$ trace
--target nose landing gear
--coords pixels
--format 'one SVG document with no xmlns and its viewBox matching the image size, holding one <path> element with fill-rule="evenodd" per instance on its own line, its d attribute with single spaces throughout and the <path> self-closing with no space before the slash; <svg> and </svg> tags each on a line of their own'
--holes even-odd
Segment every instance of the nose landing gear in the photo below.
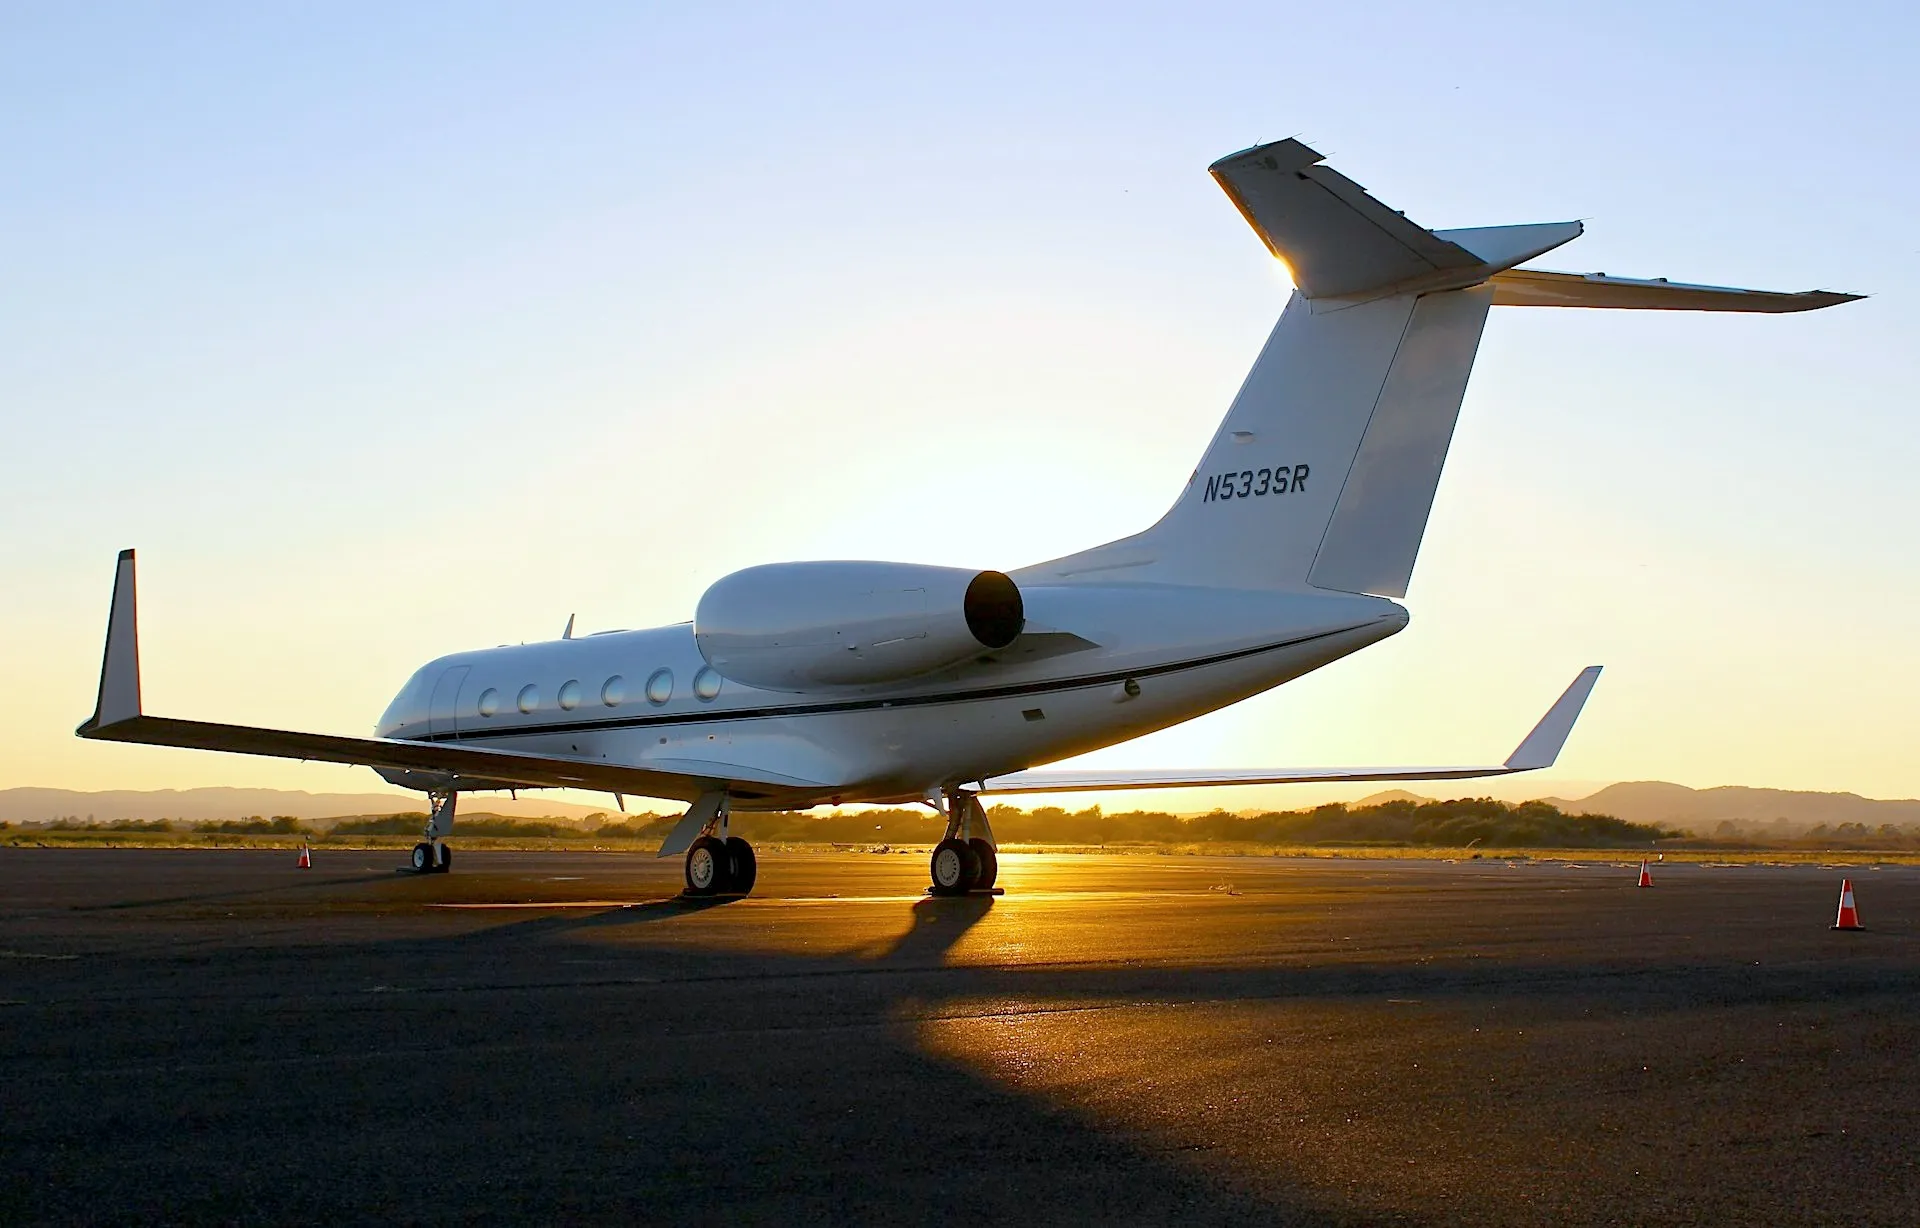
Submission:
<svg viewBox="0 0 1920 1228">
<path fill-rule="evenodd" d="M 943 839 L 934 849 L 930 863 L 931 893 L 938 896 L 956 896 L 976 892 L 1002 893 L 995 886 L 997 878 L 997 849 L 984 811 L 976 795 L 955 789 L 946 794 L 947 828 Z"/>
<path fill-rule="evenodd" d="M 454 791 L 429 792 L 428 796 L 432 810 L 426 825 L 422 842 L 414 846 L 410 860 L 410 869 L 416 873 L 445 873 L 450 871 L 452 863 L 451 849 L 444 843 L 444 837 L 450 834 L 454 819 L 457 795 Z"/>
</svg>

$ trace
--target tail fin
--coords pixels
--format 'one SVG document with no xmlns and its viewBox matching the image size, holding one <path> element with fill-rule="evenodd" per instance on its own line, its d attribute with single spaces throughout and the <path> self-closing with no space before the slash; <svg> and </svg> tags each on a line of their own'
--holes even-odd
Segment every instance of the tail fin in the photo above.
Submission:
<svg viewBox="0 0 1920 1228">
<path fill-rule="evenodd" d="M 1140 535 L 1028 570 L 1037 584 L 1109 579 L 1241 588 L 1323 588 L 1403 596 L 1493 293 L 1483 283 L 1497 271 L 1576 237 L 1579 223 L 1436 233 L 1419 227 L 1319 163 L 1320 155 L 1291 139 L 1229 156 L 1211 170 L 1272 252 L 1290 264 L 1298 287 L 1182 496 L 1158 523 Z"/>
<path fill-rule="evenodd" d="M 1580 235 L 1580 222 L 1439 231 L 1424 230 L 1321 163 L 1321 155 L 1294 139 L 1234 153 L 1210 169 L 1272 253 L 1290 266 L 1297 289 L 1179 500 L 1146 532 L 1014 573 L 1022 584 L 1067 584 L 1110 580 L 1249 589 L 1319 589 L 1404 597 L 1489 309 L 1496 304 L 1789 311 L 1847 301 L 1852 295 L 1786 295 L 1509 270 Z"/>
<path fill-rule="evenodd" d="M 1133 542 L 1153 561 L 1124 578 L 1238 589 L 1315 587 L 1403 596 L 1490 303 L 1488 290 L 1474 288 L 1418 296 L 1398 295 L 1321 314 L 1304 295 L 1295 294 L 1181 497 L 1159 522 Z"/>
</svg>

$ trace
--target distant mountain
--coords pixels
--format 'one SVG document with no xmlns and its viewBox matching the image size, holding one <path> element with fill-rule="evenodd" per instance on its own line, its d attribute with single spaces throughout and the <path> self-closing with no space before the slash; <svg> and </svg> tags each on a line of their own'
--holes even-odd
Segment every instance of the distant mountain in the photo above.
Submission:
<svg viewBox="0 0 1920 1228">
<path fill-rule="evenodd" d="M 1407 801 L 1422 803 L 1434 800 L 1402 789 L 1392 789 L 1369 795 L 1349 805 L 1356 807 L 1361 807 L 1382 805 L 1394 802 Z"/>
<path fill-rule="evenodd" d="M 287 815 L 306 820 L 336 817 L 426 811 L 421 794 L 387 793 L 355 794 L 215 787 L 184 790 L 122 790 L 94 792 L 29 787 L 0 790 L 0 822 L 42 822 L 68 816 L 99 821 L 172 819 L 193 822 Z M 491 794 L 468 800 L 464 805 L 477 811 L 522 818 L 557 817 L 576 819 L 602 811 L 613 812 L 613 806 L 595 807 L 541 799 L 537 793 L 519 801 Z"/>
<path fill-rule="evenodd" d="M 1920 825 L 1920 800 L 1877 800 L 1854 794 L 1792 791 L 1733 786 L 1700 789 L 1664 782 L 1626 782 L 1608 785 L 1580 799 L 1553 797 L 1540 798 L 1569 814 L 1605 814 L 1631 822 L 1661 824 L 1710 836 L 1724 821 L 1746 828 L 1794 835 L 1823 824 L 1833 828 L 1843 823 L 1858 823 L 1868 827 Z M 1436 799 L 1399 788 L 1367 796 L 1351 806 L 1371 806 L 1397 801 L 1429 802 Z"/>
<path fill-rule="evenodd" d="M 1629 782 L 1612 784 L 1580 800 L 1545 799 L 1568 813 L 1606 814 L 1636 823 L 1658 823 L 1709 834 L 1722 822 L 1777 827 L 1797 832 L 1821 824 L 1860 823 L 1874 829 L 1884 824 L 1905 825 L 1920 824 L 1920 800 L 1876 800 L 1849 793 L 1818 793 L 1730 786 L 1699 790 L 1664 782 Z"/>
</svg>

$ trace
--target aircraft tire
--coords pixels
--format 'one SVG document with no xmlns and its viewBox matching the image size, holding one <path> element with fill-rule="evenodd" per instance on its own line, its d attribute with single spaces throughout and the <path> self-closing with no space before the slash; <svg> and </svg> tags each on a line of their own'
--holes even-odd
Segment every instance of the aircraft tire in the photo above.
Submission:
<svg viewBox="0 0 1920 1228">
<path fill-rule="evenodd" d="M 967 842 L 948 838 L 935 847 L 930 862 L 933 894 L 941 896 L 960 896 L 971 890 L 980 870 L 980 861 L 974 850 Z"/>
<path fill-rule="evenodd" d="M 701 836 L 693 842 L 686 855 L 685 866 L 686 894 L 693 896 L 712 896 L 728 889 L 730 859 L 724 842 L 712 836 Z"/>
<path fill-rule="evenodd" d="M 413 847 L 410 866 L 415 873 L 432 873 L 435 868 L 432 847 L 424 841 Z"/>
<path fill-rule="evenodd" d="M 436 872 L 444 874 L 450 872 L 452 863 L 452 852 L 449 846 L 442 843 L 439 847 L 439 859 L 435 867 Z"/>
<path fill-rule="evenodd" d="M 751 892 L 757 878 L 757 861 L 751 844 L 741 837 L 729 837 L 725 842 L 730 864 L 727 891 L 744 895 Z"/>
<path fill-rule="evenodd" d="M 975 837 L 968 841 L 976 857 L 978 868 L 971 890 L 982 891 L 992 889 L 997 879 L 997 853 L 992 844 L 983 838 Z"/>
</svg>

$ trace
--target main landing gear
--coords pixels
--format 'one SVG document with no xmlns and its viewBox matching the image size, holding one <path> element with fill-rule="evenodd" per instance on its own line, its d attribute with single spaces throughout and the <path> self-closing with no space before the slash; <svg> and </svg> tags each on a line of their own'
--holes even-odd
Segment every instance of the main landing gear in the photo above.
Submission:
<svg viewBox="0 0 1920 1228">
<path fill-rule="evenodd" d="M 711 814 L 700 827 L 700 833 L 688 847 L 685 859 L 685 895 L 692 897 L 708 897 L 724 895 L 745 895 L 751 892 L 757 876 L 757 862 L 751 845 L 745 839 L 728 835 L 729 808 L 723 795 L 711 802 Z M 708 799 L 701 799 L 689 813 L 688 820 L 699 821 L 697 812 Z"/>
<path fill-rule="evenodd" d="M 958 790 L 946 793 L 947 828 L 944 837 L 934 850 L 931 859 L 931 893 L 937 896 L 957 896 L 975 892 L 994 892 L 997 878 L 997 850 L 984 810 L 974 794 Z"/>
<path fill-rule="evenodd" d="M 445 873 L 450 871 L 452 862 L 451 850 L 444 842 L 444 837 L 450 834 L 454 819 L 457 793 L 452 791 L 428 793 L 432 810 L 425 828 L 423 841 L 412 848 L 410 867 L 414 873 Z"/>
<path fill-rule="evenodd" d="M 743 838 L 703 835 L 694 841 L 686 856 L 685 867 L 686 895 L 700 897 L 728 894 L 750 894 L 757 875 L 757 865 L 752 846 Z"/>
</svg>

